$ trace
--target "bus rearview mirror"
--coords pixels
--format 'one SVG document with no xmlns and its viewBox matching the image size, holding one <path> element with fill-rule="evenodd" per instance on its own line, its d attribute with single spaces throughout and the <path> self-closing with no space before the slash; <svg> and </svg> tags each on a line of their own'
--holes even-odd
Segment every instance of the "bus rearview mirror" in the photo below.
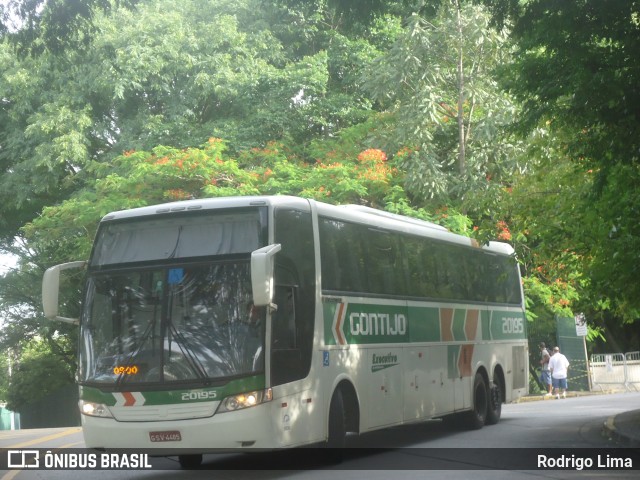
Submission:
<svg viewBox="0 0 640 480">
<path fill-rule="evenodd" d="M 42 299 L 44 314 L 46 318 L 74 324 L 78 324 L 80 320 L 71 318 L 63 317 L 58 316 L 59 307 L 58 303 L 59 295 L 60 273 L 63 270 L 78 268 L 82 268 L 86 265 L 86 261 L 76 261 L 54 266 L 47 269 L 43 277 L 42 288 Z"/>
<path fill-rule="evenodd" d="M 253 296 L 253 302 L 255 306 L 259 307 L 271 305 L 274 293 L 274 263 L 273 258 L 277 252 L 281 251 L 281 244 L 272 244 L 254 251 L 251 253 L 251 276 Z"/>
</svg>

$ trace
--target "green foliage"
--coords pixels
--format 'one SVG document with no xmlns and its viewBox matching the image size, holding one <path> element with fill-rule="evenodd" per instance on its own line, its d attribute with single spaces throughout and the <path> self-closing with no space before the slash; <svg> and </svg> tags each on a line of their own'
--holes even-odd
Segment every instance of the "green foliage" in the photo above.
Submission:
<svg viewBox="0 0 640 480">
<path fill-rule="evenodd" d="M 47 1 L 8 2 L 23 9 L 24 28 L 16 32 L 0 29 L 0 248 L 20 256 L 19 268 L 0 277 L 0 347 L 20 349 L 27 341 L 41 341 L 73 370 L 77 330 L 71 326 L 45 323 L 40 312 L 40 283 L 44 269 L 50 265 L 88 257 L 98 221 L 109 211 L 189 198 L 258 194 L 293 194 L 335 203 L 360 203 L 438 223 L 483 242 L 496 238 L 514 244 L 525 275 L 524 284 L 531 324 L 546 332 L 557 315 L 586 312 L 593 338 L 616 330 L 607 325 L 640 318 L 638 215 L 640 200 L 638 85 L 640 78 L 640 23 L 632 2 L 486 0 L 487 9 L 470 2 L 304 0 L 144 0 Z M 80 278 L 70 278 L 60 299 L 66 316 L 77 316 Z M 514 33 L 490 23 L 490 13 L 514 27 Z M 3 17 L 3 27 L 18 17 Z"/>
<path fill-rule="evenodd" d="M 588 203 L 593 212 L 588 217 L 591 234 L 598 240 L 591 245 L 589 252 L 592 260 L 589 266 L 589 272 L 594 291 L 600 292 L 602 297 L 614 300 L 613 310 L 619 315 L 631 321 L 640 318 L 640 286 L 636 280 L 640 272 L 638 253 L 640 246 L 640 226 L 638 221 L 640 210 L 640 166 L 620 163 L 609 168 L 607 174 L 608 180 L 594 200 Z"/>
<path fill-rule="evenodd" d="M 515 107 L 510 97 L 500 90 L 493 72 L 498 64 L 509 64 L 509 50 L 505 32 L 490 28 L 488 11 L 469 3 L 459 5 L 444 1 L 436 16 L 428 20 L 417 14 L 411 16 L 404 31 L 385 54 L 376 60 L 368 72 L 366 86 L 374 99 L 393 116 L 393 130 L 386 134 L 390 141 L 389 149 L 411 148 L 403 159 L 402 168 L 407 171 L 406 187 L 415 197 L 423 200 L 435 199 L 437 203 L 456 202 L 468 210 L 474 210 L 479 197 L 488 197 L 492 191 L 487 180 L 499 181 L 508 178 L 516 168 L 520 147 L 515 139 L 511 138 L 506 128 L 514 119 Z"/>
<path fill-rule="evenodd" d="M 514 23 L 514 36 L 518 46 L 515 64 L 506 71 L 507 87 L 523 103 L 522 132 L 536 131 L 542 126 L 557 143 L 554 147 L 575 169 L 577 176 L 570 197 L 581 196 L 580 200 L 560 203 L 573 206 L 569 217 L 558 216 L 559 221 L 569 221 L 570 228 L 563 228 L 546 241 L 563 243 L 560 232 L 567 234 L 566 238 L 576 242 L 587 264 L 584 272 L 592 281 L 591 302 L 596 305 L 605 297 L 613 300 L 611 307 L 628 320 L 640 317 L 640 297 L 637 284 L 638 268 L 637 253 L 640 249 L 637 218 L 640 201 L 638 196 L 640 151 L 640 96 L 637 86 L 640 79 L 640 65 L 636 60 L 640 55 L 640 26 L 636 2 L 604 2 L 597 0 L 581 0 L 570 2 L 543 0 L 520 3 L 510 0 L 492 1 L 503 14 L 508 14 Z"/>
<path fill-rule="evenodd" d="M 148 151 L 161 144 L 182 148 L 198 146 L 212 135 L 224 137 L 233 153 L 278 140 L 301 145 L 365 120 L 371 112 L 370 101 L 358 92 L 359 73 L 379 52 L 377 48 L 396 32 L 399 22 L 377 23 L 370 43 L 365 32 L 345 34 L 325 30 L 324 34 L 333 36 L 321 47 L 297 56 L 284 48 L 260 14 L 271 6 L 255 0 L 232 2 L 224 0 L 196 1 L 151 0 L 139 3 L 134 11 L 115 3 L 108 8 L 91 10 L 91 49 L 69 46 L 53 53 L 46 49 L 36 56 L 19 57 L 8 42 L 0 42 L 0 142 L 0 242 L 9 246 L 21 227 L 45 207 L 58 203 L 93 182 L 95 164 L 108 165 L 123 152 L 133 150 Z"/>
<path fill-rule="evenodd" d="M 131 8 L 139 0 L 90 0 L 76 1 L 54 0 L 9 0 L 0 5 L 0 38 L 6 34 L 22 55 L 30 54 L 34 56 L 48 52 L 56 54 L 68 49 L 78 49 L 85 48 L 90 45 L 93 32 L 95 28 L 93 21 L 96 11 L 108 11 L 115 5 L 123 5 Z"/>
<path fill-rule="evenodd" d="M 309 11 L 304 3 L 283 11 L 279 2 L 209 0 L 123 2 L 96 1 L 76 3 L 51 1 L 39 11 L 40 0 L 23 5 L 26 22 L 20 32 L 4 33 L 0 47 L 0 250 L 14 251 L 21 259 L 17 270 L 0 278 L 0 316 L 3 322 L 0 343 L 3 348 L 15 347 L 28 338 L 42 338 L 58 348 L 61 358 L 71 365 L 77 332 L 72 326 L 48 324 L 41 316 L 40 283 L 45 267 L 75 258 L 88 258 L 98 219 L 110 211 L 191 197 L 289 192 L 337 201 L 373 198 L 380 194 L 390 175 L 385 168 L 362 167 L 356 172 L 348 171 L 362 149 L 350 151 L 340 169 L 321 154 L 313 175 L 307 178 L 307 167 L 316 163 L 303 153 L 315 138 L 331 138 L 340 130 L 368 119 L 372 104 L 359 90 L 360 72 L 400 30 L 400 20 L 381 4 L 358 21 L 326 23 L 336 13 L 352 20 L 358 16 L 349 5 L 318 3 L 312 16 L 298 14 Z M 74 277 L 64 289 L 60 306 L 68 317 L 78 315 L 79 279 Z M 285 42 L 284 30 L 304 42 L 315 36 L 307 46 Z M 211 135 L 225 137 L 228 155 L 217 140 L 200 147 Z M 71 350 L 58 346 L 60 338 L 70 340 Z M 363 186 L 357 175 L 372 176 Z M 337 179 L 330 191 L 322 189 Z"/>
<path fill-rule="evenodd" d="M 7 406 L 9 410 L 19 412 L 27 406 L 66 385 L 73 384 L 74 380 L 74 370 L 49 348 L 45 342 L 35 340 L 25 345 L 18 361 L 12 365 L 12 374 L 6 394 Z"/>
<path fill-rule="evenodd" d="M 9 386 L 9 359 L 8 355 L 2 355 L 0 358 L 0 403 L 6 402 L 7 395 Z"/>
<path fill-rule="evenodd" d="M 573 317 L 573 312 L 569 307 L 571 303 L 579 298 L 575 288 L 570 284 L 559 279 L 551 283 L 536 276 L 532 275 L 524 278 L 523 286 L 526 294 L 527 314 L 529 320 L 544 318 L 554 318 L 557 316 Z"/>
<path fill-rule="evenodd" d="M 156 147 L 150 152 L 128 152 L 115 159 L 111 168 L 97 167 L 95 171 L 98 177 L 93 187 L 85 189 L 60 205 L 44 209 L 42 215 L 24 228 L 27 238 L 35 245 L 56 243 L 61 251 L 72 252 L 76 258 L 87 258 L 98 220 L 110 211 L 170 201 L 206 197 L 261 194 L 288 194 L 304 196 L 334 203 L 362 203 L 372 205 L 388 206 L 393 210 L 412 213 L 409 201 L 400 186 L 401 174 L 387 159 L 386 153 L 379 149 L 369 148 L 355 154 L 350 143 L 344 151 L 338 142 L 311 165 L 289 156 L 285 146 L 273 142 L 263 148 L 254 148 L 244 151 L 236 158 L 225 153 L 226 145 L 221 139 L 212 138 L 200 148 L 179 149 L 168 147 Z M 455 216 L 450 222 L 459 230 L 464 230 L 469 223 Z M 424 211 L 416 211 L 417 216 L 425 216 Z M 440 219 L 448 219 L 449 215 L 442 215 Z"/>
</svg>

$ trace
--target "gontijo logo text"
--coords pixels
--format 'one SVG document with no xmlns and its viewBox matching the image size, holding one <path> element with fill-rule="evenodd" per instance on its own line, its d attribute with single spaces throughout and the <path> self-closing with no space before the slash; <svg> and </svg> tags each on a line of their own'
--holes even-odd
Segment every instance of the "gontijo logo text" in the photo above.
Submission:
<svg viewBox="0 0 640 480">
<path fill-rule="evenodd" d="M 341 302 L 329 307 L 331 314 L 331 325 L 330 336 L 336 345 L 388 343 L 402 342 L 408 340 L 408 322 L 406 311 L 402 311 L 402 307 L 380 305 L 350 304 L 346 302 Z"/>
<path fill-rule="evenodd" d="M 391 336 L 402 335 L 406 334 L 407 324 L 405 315 L 396 313 L 392 317 L 386 313 L 374 313 L 354 312 L 349 315 L 350 332 L 352 336 L 365 335 L 389 335 Z"/>
</svg>

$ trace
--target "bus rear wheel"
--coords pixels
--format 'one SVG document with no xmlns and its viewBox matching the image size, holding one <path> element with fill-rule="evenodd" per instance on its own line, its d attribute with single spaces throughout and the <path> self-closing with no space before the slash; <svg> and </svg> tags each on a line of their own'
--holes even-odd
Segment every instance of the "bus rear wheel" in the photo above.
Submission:
<svg viewBox="0 0 640 480">
<path fill-rule="evenodd" d="M 484 379 L 480 373 L 476 373 L 473 386 L 473 408 L 468 414 L 468 420 L 467 424 L 470 429 L 479 429 L 483 427 L 486 421 L 489 405 L 489 398 L 488 389 Z"/>
<path fill-rule="evenodd" d="M 499 382 L 494 379 L 490 386 L 489 395 L 489 400 L 486 419 L 485 422 L 486 425 L 493 425 L 498 423 L 500 419 L 501 415 L 502 398 L 502 394 Z"/>
</svg>

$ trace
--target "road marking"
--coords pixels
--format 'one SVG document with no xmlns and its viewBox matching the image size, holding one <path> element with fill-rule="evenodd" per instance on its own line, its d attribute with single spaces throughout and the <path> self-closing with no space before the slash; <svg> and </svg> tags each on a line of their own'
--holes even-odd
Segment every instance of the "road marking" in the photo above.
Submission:
<svg viewBox="0 0 640 480">
<path fill-rule="evenodd" d="M 42 437 L 39 437 L 32 440 L 8 446 L 2 448 L 14 449 L 32 446 L 40 443 L 59 438 L 81 432 L 81 427 L 77 427 L 75 428 L 71 428 L 57 433 Z M 5 480 L 4 478 L 1 480 Z"/>
<path fill-rule="evenodd" d="M 56 450 L 65 449 L 80 446 L 78 445 L 83 445 L 83 442 L 81 441 L 79 442 L 77 442 L 66 444 L 56 448 Z"/>
<path fill-rule="evenodd" d="M 12 480 L 17 474 L 21 472 L 21 470 L 11 470 L 0 479 L 1 480 Z"/>
<path fill-rule="evenodd" d="M 4 449 L 15 449 L 27 447 L 51 440 L 81 432 L 81 427 L 77 427 L 64 430 L 64 431 L 33 439 L 28 441 L 5 447 L 1 447 Z M 10 471 L 0 478 L 0 480 L 13 480 L 22 470 L 19 469 Z M 82 444 L 82 442 L 75 442 L 64 445 L 58 448 L 67 448 Z M 21 431 L 27 434 L 26 430 Z"/>
</svg>

